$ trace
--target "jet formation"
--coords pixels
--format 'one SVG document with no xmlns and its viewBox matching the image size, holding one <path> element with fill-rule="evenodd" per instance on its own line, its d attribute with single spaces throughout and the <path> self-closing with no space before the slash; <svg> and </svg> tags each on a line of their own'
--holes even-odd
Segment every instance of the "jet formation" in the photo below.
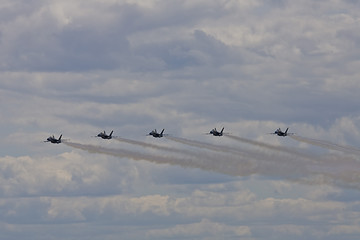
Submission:
<svg viewBox="0 0 360 240">
<path fill-rule="evenodd" d="M 293 135 L 295 133 L 288 133 L 288 128 L 287 128 L 284 133 L 279 127 L 275 132 L 269 134 L 273 134 L 284 137 L 289 135 Z M 155 138 L 160 138 L 164 136 L 164 128 L 160 133 L 155 129 L 149 133 L 148 136 L 152 136 Z M 58 139 L 56 139 L 53 134 L 52 136 L 48 137 L 46 141 L 43 142 L 50 142 L 54 144 L 58 144 L 61 143 L 62 134 Z M 96 136 L 94 137 L 99 137 L 103 139 L 111 139 L 113 138 L 112 133 L 113 135 L 113 131 L 111 131 L 109 135 L 104 131 L 102 132 L 101 132 Z M 208 134 L 210 134 L 214 136 L 223 136 L 224 127 L 223 127 L 220 132 L 215 128 L 211 130 Z"/>
</svg>

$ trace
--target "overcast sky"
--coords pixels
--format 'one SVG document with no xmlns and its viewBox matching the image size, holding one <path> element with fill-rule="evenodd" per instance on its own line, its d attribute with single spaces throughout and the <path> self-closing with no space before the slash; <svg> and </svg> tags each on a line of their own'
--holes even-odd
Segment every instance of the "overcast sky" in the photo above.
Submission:
<svg viewBox="0 0 360 240">
<path fill-rule="evenodd" d="M 142 0 L 0 0 L 0 125 L 2 136 L 0 144 L 0 230 L 4 239 L 77 239 L 303 239 L 360 239 L 360 144 L 360 110 L 359 106 L 360 78 L 360 0 L 301 1 L 267 0 L 242 1 L 238 0 Z M 105 130 L 123 138 L 108 141 L 92 137 Z M 61 133 L 68 144 L 52 144 L 42 142 L 53 133 L 57 138 Z M 280 127 L 297 135 L 284 138 L 267 134 Z M 169 137 L 157 139 L 145 135 L 155 128 L 159 131 L 164 128 Z M 215 127 L 223 130 L 230 136 L 216 137 L 205 134 Z"/>
</svg>

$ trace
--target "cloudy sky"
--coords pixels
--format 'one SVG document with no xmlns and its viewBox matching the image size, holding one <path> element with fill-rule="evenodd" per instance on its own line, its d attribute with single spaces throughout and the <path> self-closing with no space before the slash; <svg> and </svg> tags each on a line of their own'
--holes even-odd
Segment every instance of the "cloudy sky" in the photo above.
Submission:
<svg viewBox="0 0 360 240">
<path fill-rule="evenodd" d="M 360 239 L 360 110 L 359 106 L 360 78 L 360 0 L 309 1 L 265 0 L 246 1 L 236 0 L 126 0 L 0 0 L 0 126 L 2 134 L 0 142 L 0 230 L 4 239 L 88 239 Z M 66 142 L 58 145 L 42 142 L 53 133 L 56 137 L 62 134 Z M 297 134 L 284 138 L 268 134 L 278 127 Z M 109 141 L 92 137 L 104 130 L 120 137 Z M 156 139 L 145 135 L 155 129 L 166 129 L 167 137 Z M 216 137 L 205 134 L 215 127 L 224 129 L 228 136 Z"/>
</svg>

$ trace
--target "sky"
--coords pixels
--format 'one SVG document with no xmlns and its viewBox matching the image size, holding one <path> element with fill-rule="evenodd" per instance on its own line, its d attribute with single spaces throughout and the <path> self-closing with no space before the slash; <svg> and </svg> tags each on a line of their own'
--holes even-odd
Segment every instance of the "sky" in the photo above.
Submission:
<svg viewBox="0 0 360 240">
<path fill-rule="evenodd" d="M 117 239 L 247 239 L 360 239 L 360 114 L 358 94 L 360 90 L 360 0 L 309 1 L 261 0 L 248 1 L 232 0 L 142 0 L 0 0 L 0 111 L 0 230 L 4 239 L 74 239 L 78 240 Z M 62 135 L 62 144 L 43 143 L 49 135 Z M 108 133 L 114 129 L 114 139 L 106 140 L 93 137 L 104 130 Z M 165 130 L 166 137 L 154 138 L 146 135 L 153 129 Z M 224 126 L 225 135 L 219 138 L 205 133 L 216 127 L 219 131 Z M 296 134 L 284 137 L 269 134 L 280 128 Z"/>
</svg>

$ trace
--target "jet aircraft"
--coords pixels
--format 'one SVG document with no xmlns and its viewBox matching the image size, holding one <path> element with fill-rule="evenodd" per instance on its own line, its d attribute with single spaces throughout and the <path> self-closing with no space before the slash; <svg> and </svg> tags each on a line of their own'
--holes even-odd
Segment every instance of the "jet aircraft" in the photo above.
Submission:
<svg viewBox="0 0 360 240">
<path fill-rule="evenodd" d="M 274 133 L 270 133 L 272 134 L 276 134 L 276 135 L 284 137 L 289 135 L 293 135 L 295 133 L 288 133 L 288 129 L 289 129 L 288 127 L 284 133 L 279 127 Z"/>
<path fill-rule="evenodd" d="M 100 132 L 97 136 L 97 137 L 101 137 L 103 139 L 112 139 L 113 130 L 112 132 L 111 130 L 111 132 L 108 136 L 105 131 L 104 132 Z"/>
<path fill-rule="evenodd" d="M 59 139 L 57 139 L 53 136 L 55 135 L 48 137 L 46 141 L 43 142 L 50 142 L 54 144 L 58 144 L 62 142 L 61 141 L 62 135 L 60 135 Z"/>
<path fill-rule="evenodd" d="M 156 138 L 159 138 L 163 137 L 164 128 L 161 132 L 162 133 L 158 133 L 156 129 L 152 131 L 147 135 L 151 135 Z"/>
<path fill-rule="evenodd" d="M 223 134 L 224 126 L 220 132 L 216 130 L 216 128 L 213 129 L 208 133 L 213 135 L 216 136 L 223 136 Z"/>
</svg>

